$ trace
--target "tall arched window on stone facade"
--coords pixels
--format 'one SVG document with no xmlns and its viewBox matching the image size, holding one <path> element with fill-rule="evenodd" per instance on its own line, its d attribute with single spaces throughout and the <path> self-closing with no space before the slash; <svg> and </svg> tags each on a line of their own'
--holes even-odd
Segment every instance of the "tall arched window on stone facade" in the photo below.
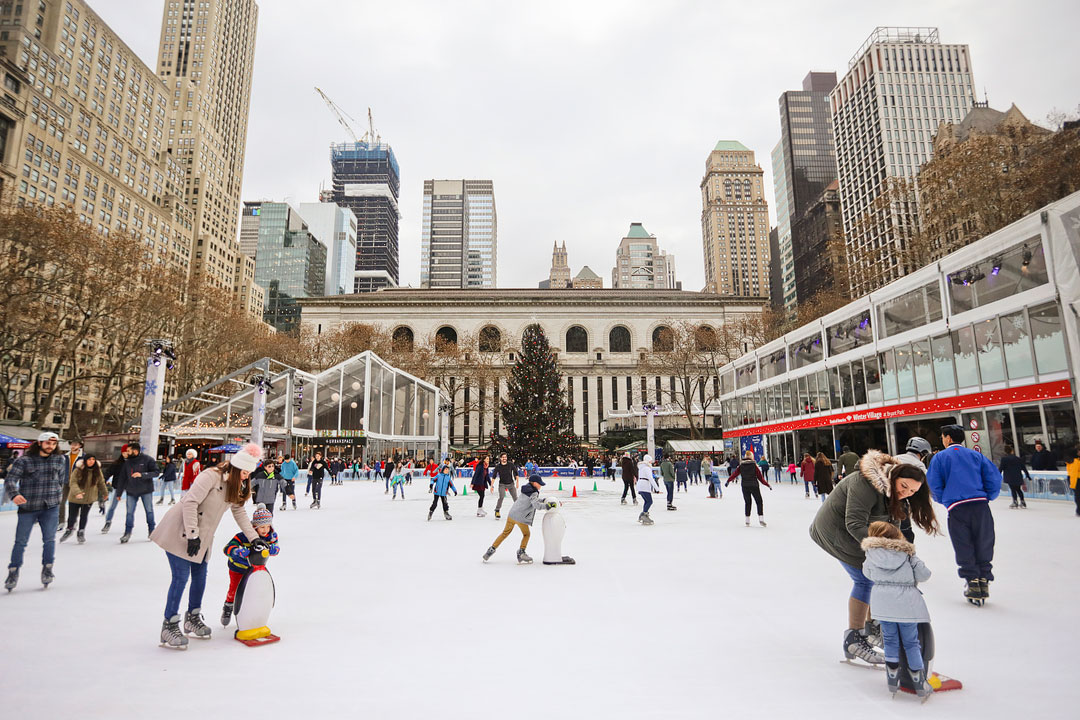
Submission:
<svg viewBox="0 0 1080 720">
<path fill-rule="evenodd" d="M 695 340 L 696 350 L 708 352 L 716 349 L 718 344 L 718 338 L 716 332 L 711 326 L 705 325 L 700 325 L 695 330 Z"/>
<path fill-rule="evenodd" d="M 479 348 L 480 352 L 496 353 L 501 351 L 502 347 L 502 342 L 501 333 L 498 328 L 490 325 L 482 328 L 479 334 Z"/>
<path fill-rule="evenodd" d="M 566 352 L 571 353 L 583 353 L 588 352 L 588 338 L 587 331 L 583 328 L 579 326 L 574 326 L 566 331 L 565 344 Z"/>
<path fill-rule="evenodd" d="M 457 332 L 453 327 L 447 326 L 443 326 L 436 331 L 436 351 L 447 351 L 451 345 L 456 346 L 458 339 Z"/>
<path fill-rule="evenodd" d="M 627 353 L 631 352 L 631 335 L 629 330 L 623 326 L 615 326 L 609 333 L 609 351 L 613 353 Z"/>
<path fill-rule="evenodd" d="M 674 342 L 674 336 L 671 328 L 664 326 L 659 326 L 652 332 L 652 350 L 658 352 L 669 352 L 673 350 Z"/>
<path fill-rule="evenodd" d="M 393 331 L 392 342 L 392 347 L 395 352 L 412 352 L 414 348 L 414 334 L 411 328 L 404 326 L 399 326 Z"/>
</svg>

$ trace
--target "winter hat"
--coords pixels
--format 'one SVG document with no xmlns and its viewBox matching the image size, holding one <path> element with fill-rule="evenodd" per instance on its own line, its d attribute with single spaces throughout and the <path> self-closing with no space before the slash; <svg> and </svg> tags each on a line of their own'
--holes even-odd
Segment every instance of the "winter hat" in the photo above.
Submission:
<svg viewBox="0 0 1080 720">
<path fill-rule="evenodd" d="M 253 472 L 257 467 L 262 456 L 262 449 L 257 445 L 253 443 L 248 443 L 242 447 L 239 451 L 230 458 L 229 463 L 232 467 L 250 472 Z"/>
<path fill-rule="evenodd" d="M 263 526 L 267 526 L 271 525 L 273 517 L 270 511 L 266 508 L 265 504 L 260 503 L 257 506 L 252 516 L 252 526 L 256 528 Z"/>
<path fill-rule="evenodd" d="M 59 441 L 59 437 L 56 433 L 47 431 L 43 432 L 38 436 L 37 441 L 39 443 L 51 440 Z"/>
<path fill-rule="evenodd" d="M 187 458 L 192 459 L 196 458 L 198 454 L 195 449 L 192 448 L 187 450 L 185 454 Z"/>
<path fill-rule="evenodd" d="M 652 456 L 648 454 L 646 454 L 642 457 L 642 461 L 646 464 L 652 464 L 653 460 Z"/>
</svg>

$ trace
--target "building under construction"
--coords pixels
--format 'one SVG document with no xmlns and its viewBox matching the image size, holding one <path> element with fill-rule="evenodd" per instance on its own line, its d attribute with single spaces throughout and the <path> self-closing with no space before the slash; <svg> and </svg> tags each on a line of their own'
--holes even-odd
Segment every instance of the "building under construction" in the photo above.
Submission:
<svg viewBox="0 0 1080 720">
<path fill-rule="evenodd" d="M 349 208 L 357 218 L 356 261 L 353 288 L 354 293 L 369 292 L 385 287 L 396 287 L 399 280 L 399 252 L 398 248 L 400 175 L 397 162 L 390 145 L 377 139 L 331 144 L 332 182 L 332 200 L 340 206 Z"/>
</svg>

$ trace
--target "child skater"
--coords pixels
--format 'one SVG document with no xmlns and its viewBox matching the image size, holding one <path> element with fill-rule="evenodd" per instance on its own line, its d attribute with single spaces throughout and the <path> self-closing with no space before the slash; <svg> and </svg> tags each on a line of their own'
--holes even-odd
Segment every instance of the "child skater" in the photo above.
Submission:
<svg viewBox="0 0 1080 720">
<path fill-rule="evenodd" d="M 894 696 L 899 688 L 900 645 L 902 641 L 916 694 L 925 701 L 933 690 L 927 680 L 918 633 L 918 624 L 930 621 L 926 604 L 917 584 L 930 578 L 931 572 L 915 554 L 914 546 L 903 539 L 900 530 L 889 522 L 875 521 L 868 526 L 868 536 L 860 543 L 867 556 L 863 566 L 863 574 L 874 583 L 870 596 L 871 616 L 880 623 L 883 637 L 888 689 Z"/>
<path fill-rule="evenodd" d="M 224 552 L 228 558 L 227 562 L 230 579 L 228 590 L 222 613 L 221 622 L 223 627 L 227 627 L 231 620 L 236 592 L 241 580 L 251 569 L 251 564 L 248 558 L 252 551 L 260 551 L 265 546 L 273 557 L 279 553 L 278 537 L 272 526 L 273 516 L 264 504 L 259 504 L 252 516 L 252 525 L 260 537 L 250 543 L 242 531 L 233 537 L 225 547 Z"/>
<path fill-rule="evenodd" d="M 483 555 L 483 561 L 487 562 L 496 551 L 500 544 L 509 536 L 515 527 L 521 529 L 522 539 L 517 554 L 517 560 L 519 564 L 530 564 L 534 561 L 526 553 L 526 548 L 530 538 L 530 527 L 533 522 L 536 510 L 546 507 L 554 507 L 554 500 L 539 497 L 539 488 L 546 485 L 539 475 L 534 474 L 529 477 L 527 483 L 522 486 L 521 493 L 511 508 L 503 530 L 493 543 Z"/>
<path fill-rule="evenodd" d="M 447 491 L 452 490 L 456 496 L 458 492 L 455 487 L 452 480 L 453 468 L 449 460 L 444 462 L 434 480 L 433 491 L 434 497 L 428 513 L 427 520 L 431 519 L 437 505 L 441 499 L 445 520 L 453 520 L 448 510 Z"/>
<path fill-rule="evenodd" d="M 392 496 L 392 500 L 396 499 L 400 487 L 402 499 L 405 499 L 404 494 L 405 474 L 402 463 L 397 463 L 390 481 L 391 487 L 393 492 Z"/>
</svg>

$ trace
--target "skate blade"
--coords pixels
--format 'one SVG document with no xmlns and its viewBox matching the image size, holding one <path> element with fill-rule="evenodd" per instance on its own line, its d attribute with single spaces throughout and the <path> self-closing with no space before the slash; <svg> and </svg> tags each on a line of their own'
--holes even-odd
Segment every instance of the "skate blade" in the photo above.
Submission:
<svg viewBox="0 0 1080 720">
<path fill-rule="evenodd" d="M 884 670 L 885 666 L 884 664 L 873 664 L 862 662 L 856 662 L 846 659 L 838 661 L 842 664 L 847 664 L 851 666 L 865 669 L 880 670 Z"/>
</svg>

